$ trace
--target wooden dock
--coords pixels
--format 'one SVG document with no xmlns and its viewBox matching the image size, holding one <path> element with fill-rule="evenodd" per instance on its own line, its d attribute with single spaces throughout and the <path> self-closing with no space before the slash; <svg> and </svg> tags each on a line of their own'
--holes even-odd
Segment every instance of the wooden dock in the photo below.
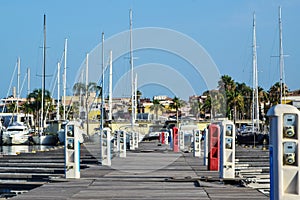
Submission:
<svg viewBox="0 0 300 200">
<path fill-rule="evenodd" d="M 168 200 L 197 199 L 209 200 L 244 199 L 270 199 L 256 189 L 240 186 L 238 181 L 233 181 L 229 184 L 220 180 L 218 172 L 207 171 L 206 167 L 203 164 L 203 159 L 192 157 L 192 153 L 174 153 L 168 150 L 168 146 L 159 146 L 157 142 L 141 142 L 138 150 L 127 152 L 127 158 L 113 158 L 111 167 L 97 165 L 97 159 L 94 158 L 86 159 L 86 168 L 81 171 L 81 179 L 71 179 L 55 178 L 41 186 L 19 195 L 12 199 L 32 200 L 37 199 L 80 199 L 84 200 L 101 199 L 132 199 L 141 199 L 145 200 L 156 199 Z M 87 149 L 92 149 L 90 144 Z M 85 155 L 89 153 L 85 150 Z"/>
</svg>

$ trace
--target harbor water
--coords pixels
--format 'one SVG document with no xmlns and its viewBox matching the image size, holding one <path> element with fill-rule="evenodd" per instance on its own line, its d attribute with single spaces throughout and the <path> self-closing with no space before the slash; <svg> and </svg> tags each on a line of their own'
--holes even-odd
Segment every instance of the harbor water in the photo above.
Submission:
<svg viewBox="0 0 300 200">
<path fill-rule="evenodd" d="M 41 151 L 45 151 L 54 147 L 55 146 L 41 145 L 1 145 L 0 148 L 0 155 L 16 155 L 22 153 L 32 152 Z"/>
</svg>

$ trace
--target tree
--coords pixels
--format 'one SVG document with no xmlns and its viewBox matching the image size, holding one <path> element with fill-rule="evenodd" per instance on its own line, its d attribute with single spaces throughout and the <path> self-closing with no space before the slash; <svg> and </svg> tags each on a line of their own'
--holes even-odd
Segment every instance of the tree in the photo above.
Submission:
<svg viewBox="0 0 300 200">
<path fill-rule="evenodd" d="M 75 83 L 73 87 L 73 95 L 76 96 L 80 96 L 80 95 L 84 96 L 86 95 L 86 91 L 90 92 L 88 93 L 93 92 L 98 93 L 98 96 L 101 96 L 102 94 L 102 87 L 97 85 L 95 82 L 89 82 L 87 87 L 86 84 L 79 82 L 77 83 Z"/>
<path fill-rule="evenodd" d="M 269 92 L 270 106 L 272 107 L 274 105 L 280 104 L 280 84 L 281 83 L 277 82 L 272 86 L 271 87 L 268 92 Z M 286 86 L 283 82 L 282 84 L 282 94 L 286 94 L 288 93 L 288 89 L 287 84 Z"/>
<path fill-rule="evenodd" d="M 226 101 L 224 94 L 224 92 L 220 92 L 219 90 L 211 90 L 209 94 L 210 94 L 210 98 L 211 114 L 212 116 L 210 117 L 225 117 L 224 114 L 226 114 L 226 110 L 227 106 Z"/>
<path fill-rule="evenodd" d="M 237 107 L 239 110 L 243 110 L 244 108 L 244 99 L 242 95 L 241 95 L 239 91 L 235 90 L 230 92 L 229 91 L 227 98 L 228 96 L 228 104 L 230 111 L 228 112 L 230 112 L 232 107 L 233 111 L 233 120 L 235 124 L 237 113 Z"/>
<path fill-rule="evenodd" d="M 27 97 L 28 105 L 28 110 L 32 111 L 34 116 L 35 122 L 35 124 L 39 124 L 38 121 L 39 117 L 41 113 L 42 101 L 42 89 L 37 89 L 33 90 L 30 94 L 29 93 Z M 44 93 L 44 103 L 45 101 L 44 110 L 44 114 L 47 108 L 47 104 L 48 105 L 50 106 L 51 102 L 51 96 L 49 91 L 47 90 L 45 90 Z"/>
<path fill-rule="evenodd" d="M 269 108 L 270 103 L 269 98 L 269 94 L 260 87 L 258 87 L 258 94 L 259 102 L 261 102 L 261 107 L 260 111 L 261 115 L 261 118 L 264 119 L 267 112 L 270 107 Z"/>
<path fill-rule="evenodd" d="M 85 95 L 85 92 L 86 88 L 85 84 L 84 84 L 80 82 L 76 83 L 75 83 L 73 87 L 73 95 L 76 96 Z"/>
<path fill-rule="evenodd" d="M 223 75 L 222 77 L 221 75 L 221 80 L 217 83 L 219 84 L 218 88 L 219 86 L 219 91 L 222 92 L 226 91 L 224 92 L 233 91 L 236 87 L 236 85 L 234 81 L 231 77 L 227 75 Z"/>
<path fill-rule="evenodd" d="M 252 113 L 251 109 L 244 109 L 247 108 L 251 108 L 252 106 L 252 89 L 244 83 L 238 83 L 237 81 L 236 86 L 236 90 L 239 91 L 243 98 L 244 103 L 242 110 L 240 110 L 242 113 L 242 118 L 246 117 L 246 118 L 250 119 L 251 117 L 251 113 Z"/>
<path fill-rule="evenodd" d="M 197 98 L 195 101 L 194 99 L 191 103 L 190 101 L 191 110 L 190 108 L 190 113 L 194 115 L 196 118 L 197 121 L 199 116 L 199 115 L 201 107 L 202 107 L 202 105 Z"/>
<path fill-rule="evenodd" d="M 181 100 L 177 97 L 176 96 L 172 99 L 172 103 L 170 104 L 170 108 L 173 109 L 177 110 L 176 111 L 176 120 L 178 124 L 179 113 L 179 109 L 185 104 L 185 102 Z"/>
<path fill-rule="evenodd" d="M 155 99 L 154 99 L 152 103 L 154 104 L 150 107 L 150 110 L 155 112 L 156 120 L 158 120 L 158 111 L 162 111 L 164 110 L 164 106 L 161 104 L 159 100 Z"/>
</svg>

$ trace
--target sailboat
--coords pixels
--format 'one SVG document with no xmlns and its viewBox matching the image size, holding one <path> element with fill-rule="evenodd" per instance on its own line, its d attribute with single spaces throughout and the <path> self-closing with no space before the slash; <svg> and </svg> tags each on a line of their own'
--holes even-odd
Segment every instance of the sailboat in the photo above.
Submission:
<svg viewBox="0 0 300 200">
<path fill-rule="evenodd" d="M 18 58 L 17 63 L 18 72 L 17 89 L 16 112 L 10 113 L 0 113 L 1 122 L 1 126 L 0 128 L 2 133 L 1 136 L 1 143 L 4 145 L 29 144 L 31 141 L 31 130 L 30 125 L 33 125 L 32 120 L 33 116 L 31 115 L 26 114 L 22 113 L 19 113 L 19 107 L 18 103 L 20 98 L 20 58 Z M 3 128 L 6 127 L 8 128 Z"/>
<path fill-rule="evenodd" d="M 43 54 L 43 66 L 42 85 L 42 97 L 41 116 L 41 120 L 40 127 L 41 129 L 38 134 L 32 137 L 35 144 L 44 145 L 56 145 L 58 141 L 58 137 L 56 133 L 54 134 L 48 133 L 46 128 L 45 130 L 45 116 L 44 112 L 45 104 L 45 83 L 46 57 L 46 15 L 44 15 L 44 22 L 43 26 L 44 30 L 44 35 Z"/>
<path fill-rule="evenodd" d="M 253 34 L 252 55 L 252 61 L 253 81 L 252 102 L 252 121 L 251 126 L 248 126 L 242 127 L 241 131 L 237 135 L 237 142 L 240 144 L 249 144 L 254 146 L 258 144 L 263 144 L 264 139 L 266 139 L 267 135 L 262 133 L 260 130 L 259 113 L 258 89 L 258 80 L 257 63 L 256 42 L 256 25 L 255 12 L 253 15 Z"/>
</svg>

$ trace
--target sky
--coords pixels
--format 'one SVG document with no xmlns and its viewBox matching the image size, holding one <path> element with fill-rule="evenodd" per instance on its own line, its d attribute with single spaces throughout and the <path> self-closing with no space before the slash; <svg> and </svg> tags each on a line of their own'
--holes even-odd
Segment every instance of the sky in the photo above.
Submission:
<svg viewBox="0 0 300 200">
<path fill-rule="evenodd" d="M 211 77 L 197 77 L 197 67 L 193 66 L 192 61 L 181 55 L 186 52 L 195 57 L 201 54 L 198 59 L 210 59 L 220 75 L 228 75 L 238 82 L 244 82 L 248 85 L 252 86 L 252 23 L 254 11 L 256 17 L 257 54 L 259 85 L 267 91 L 274 83 L 279 81 L 279 43 L 278 6 L 282 7 L 283 42 L 285 82 L 290 90 L 300 89 L 297 70 L 300 66 L 300 27 L 299 23 L 300 15 L 300 0 L 212 0 L 208 1 L 200 0 L 153 0 L 149 1 L 125 0 L 26 0 L 1 0 L 0 5 L 0 60 L 1 85 L 0 92 L 1 98 L 12 94 L 11 87 L 17 86 L 17 76 L 14 72 L 18 56 L 21 60 L 21 72 L 20 76 L 21 96 L 25 97 L 27 93 L 27 83 L 25 79 L 27 68 L 31 70 L 30 89 L 41 88 L 41 80 L 43 57 L 42 51 L 43 41 L 43 15 L 46 15 L 47 48 L 46 61 L 46 89 L 53 92 L 53 98 L 57 97 L 55 83 L 57 63 L 62 58 L 65 39 L 68 39 L 67 72 L 67 94 L 72 95 L 72 86 L 77 80 L 79 71 L 85 64 L 86 53 L 93 53 L 101 47 L 101 33 L 105 32 L 105 40 L 115 41 L 116 36 L 129 30 L 129 9 L 133 10 L 133 29 L 147 29 L 147 27 L 154 27 L 166 30 L 171 30 L 174 37 L 179 37 L 178 41 L 165 39 L 169 44 L 168 48 L 181 48 L 187 50 L 179 55 L 171 51 L 159 48 L 148 48 L 142 44 L 154 35 L 133 33 L 133 48 L 141 44 L 143 48 L 134 50 L 134 69 L 139 72 L 137 80 L 144 85 L 137 85 L 144 97 L 151 97 L 157 95 L 179 96 L 183 100 L 194 94 L 200 95 L 208 88 L 207 83 Z M 130 96 L 130 84 L 122 84 L 120 80 L 130 69 L 128 54 L 124 53 L 115 58 L 113 64 L 113 82 L 115 89 L 119 91 L 114 96 Z M 126 37 L 114 47 L 113 52 L 123 49 L 129 49 L 130 39 Z M 197 53 L 182 40 L 187 39 L 201 46 L 202 51 Z M 89 74 L 95 75 L 98 68 L 91 66 Z M 109 49 L 105 49 L 105 63 L 108 62 Z M 101 63 L 101 54 L 93 58 Z M 169 79 L 170 74 L 174 75 L 174 80 Z"/>
</svg>

